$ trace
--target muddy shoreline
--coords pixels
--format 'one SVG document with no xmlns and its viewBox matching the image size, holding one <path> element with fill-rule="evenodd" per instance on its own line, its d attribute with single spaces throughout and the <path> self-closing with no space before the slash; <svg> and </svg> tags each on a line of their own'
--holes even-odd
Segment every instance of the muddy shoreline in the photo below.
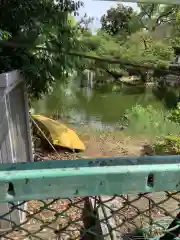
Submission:
<svg viewBox="0 0 180 240">
<path fill-rule="evenodd" d="M 56 148 L 56 151 L 50 148 L 39 148 L 35 149 L 36 155 L 36 161 L 51 160 L 72 160 L 79 159 L 108 157 L 129 156 L 134 156 L 151 155 L 151 149 L 148 140 L 142 137 L 134 138 L 126 136 L 119 132 L 120 133 L 102 133 L 98 132 L 94 133 L 84 132 L 78 133 L 81 139 L 85 143 L 86 148 L 84 152 L 73 152 L 72 150 L 60 148 Z"/>
</svg>

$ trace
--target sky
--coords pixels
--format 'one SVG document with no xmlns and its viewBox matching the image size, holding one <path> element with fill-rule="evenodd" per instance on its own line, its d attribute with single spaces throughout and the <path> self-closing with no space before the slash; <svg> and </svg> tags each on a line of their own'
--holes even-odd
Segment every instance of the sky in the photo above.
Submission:
<svg viewBox="0 0 180 240">
<path fill-rule="evenodd" d="M 95 26 L 93 27 L 99 27 L 100 23 L 100 19 L 103 14 L 110 8 L 115 6 L 119 3 L 122 3 L 120 2 L 107 1 L 97 0 L 84 0 L 84 7 L 80 9 L 79 13 L 82 17 L 86 12 L 88 16 L 96 18 L 95 19 L 94 24 Z M 136 9 L 137 7 L 136 3 L 124 3 L 122 4 L 130 6 Z"/>
</svg>

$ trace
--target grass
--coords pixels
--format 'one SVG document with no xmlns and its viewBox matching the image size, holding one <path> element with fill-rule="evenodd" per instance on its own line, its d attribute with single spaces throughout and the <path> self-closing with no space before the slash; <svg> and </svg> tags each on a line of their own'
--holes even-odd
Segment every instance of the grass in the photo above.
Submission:
<svg viewBox="0 0 180 240">
<path fill-rule="evenodd" d="M 131 136 L 136 136 L 140 135 L 145 136 L 149 139 L 154 140 L 158 137 L 169 135 L 169 134 L 176 135 L 180 133 L 180 125 L 168 119 L 167 114 L 161 110 L 157 110 L 155 109 L 151 106 L 143 107 L 139 105 L 135 105 L 134 107 L 126 112 L 126 117 L 128 124 L 128 126 L 125 132 L 127 134 Z"/>
<path fill-rule="evenodd" d="M 102 139 L 112 138 L 112 137 L 120 139 L 125 139 L 128 137 L 134 140 L 139 141 L 146 141 L 154 144 L 158 138 L 164 137 L 170 135 L 177 136 L 180 132 L 180 126 L 178 123 L 174 122 L 169 119 L 169 113 L 163 111 L 159 109 L 155 109 L 150 105 L 146 107 L 142 107 L 141 105 L 136 105 L 130 109 L 126 111 L 125 117 L 122 124 L 128 125 L 123 131 L 115 127 L 109 128 L 108 127 L 98 128 L 86 125 L 80 127 L 76 127 L 77 133 L 86 138 L 85 136 L 91 136 L 98 137 Z"/>
</svg>

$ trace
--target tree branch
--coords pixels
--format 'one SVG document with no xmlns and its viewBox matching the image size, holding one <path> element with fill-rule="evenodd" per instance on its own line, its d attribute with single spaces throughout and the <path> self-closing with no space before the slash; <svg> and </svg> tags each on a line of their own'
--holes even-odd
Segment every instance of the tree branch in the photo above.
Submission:
<svg viewBox="0 0 180 240">
<path fill-rule="evenodd" d="M 113 77 L 114 77 L 115 81 L 115 83 L 118 79 L 119 78 L 123 76 L 123 74 L 119 74 L 116 72 L 110 71 L 107 69 L 103 69 L 103 70 Z"/>
<path fill-rule="evenodd" d="M 147 14 L 149 18 L 151 18 L 155 8 L 155 4 L 151 4 L 151 8 L 149 14 Z"/>
<path fill-rule="evenodd" d="M 146 41 L 143 37 L 142 35 L 141 39 L 142 38 L 144 44 L 145 50 L 147 49 L 147 45 Z"/>
<path fill-rule="evenodd" d="M 122 66 L 128 66 L 141 69 L 142 71 L 143 69 L 150 70 L 160 70 L 164 72 L 165 73 L 180 74 L 180 70 L 171 70 L 163 68 L 159 68 L 152 65 L 141 65 L 127 61 L 126 61 L 119 59 L 114 59 L 110 57 L 104 56 L 98 57 L 100 56 L 93 56 L 78 52 L 74 52 L 62 51 L 60 46 L 59 50 L 60 48 L 61 53 L 72 56 L 77 57 L 88 59 L 96 61 L 108 63 L 113 64 L 118 64 Z M 0 45 L 1 49 L 3 47 L 13 48 L 28 49 L 29 47 L 29 45 L 25 44 L 19 44 L 8 41 L 0 41 Z M 44 47 L 37 47 L 37 46 L 31 49 L 41 51 L 48 51 L 55 54 L 58 54 L 57 49 L 50 48 Z M 58 42 L 57 45 L 58 47 Z"/>
<path fill-rule="evenodd" d="M 166 18 L 171 14 L 173 13 L 174 9 L 169 10 L 168 12 L 164 13 L 157 18 L 156 20 L 156 24 L 159 25 L 162 23 L 162 18 Z"/>
</svg>

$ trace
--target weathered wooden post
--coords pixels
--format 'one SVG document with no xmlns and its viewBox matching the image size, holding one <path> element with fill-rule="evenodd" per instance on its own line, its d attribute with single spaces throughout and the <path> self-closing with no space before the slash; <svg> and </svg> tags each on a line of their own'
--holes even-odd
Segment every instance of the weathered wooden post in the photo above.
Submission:
<svg viewBox="0 0 180 240">
<path fill-rule="evenodd" d="M 32 144 L 31 140 L 30 127 L 28 107 L 28 102 L 26 90 L 25 82 L 19 71 L 16 70 L 11 72 L 0 74 L 0 163 L 11 163 L 33 161 L 32 150 Z M 25 215 L 22 211 L 18 210 L 14 210 L 12 213 L 3 218 L 8 220 L 0 220 L 0 230 L 6 229 L 12 227 L 12 223 L 17 224 L 24 220 Z M 12 204 L 4 203 L 0 205 L 0 215 L 2 215 L 9 212 Z M 22 210 L 26 208 L 26 204 L 18 206 Z"/>
</svg>

